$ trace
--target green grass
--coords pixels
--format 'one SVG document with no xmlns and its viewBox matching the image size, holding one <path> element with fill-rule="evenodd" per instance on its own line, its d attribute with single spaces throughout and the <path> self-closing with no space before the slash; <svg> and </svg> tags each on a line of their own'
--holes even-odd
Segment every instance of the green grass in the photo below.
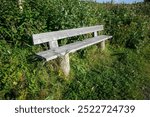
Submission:
<svg viewBox="0 0 150 117">
<path fill-rule="evenodd" d="M 146 72 L 149 69 L 148 62 L 146 63 L 144 58 L 134 52 L 134 51 L 126 49 L 112 49 L 114 50 L 110 52 L 110 50 L 100 54 L 100 56 L 93 54 L 92 53 L 90 58 L 89 56 L 88 59 L 86 63 L 82 59 L 76 60 L 76 65 L 72 67 L 75 72 L 75 74 L 71 80 L 67 83 L 62 91 L 62 95 L 60 99 L 148 99 L 150 98 L 148 85 L 150 82 L 150 74 Z M 97 56 L 97 58 L 96 62 L 93 62 L 93 56 Z M 83 66 L 81 65 L 84 64 Z"/>
<path fill-rule="evenodd" d="M 119 5 L 107 4 L 100 4 L 84 2 L 81 2 L 77 0 L 73 0 L 66 3 L 66 0 L 61 0 L 61 2 L 50 0 L 43 1 L 39 0 L 34 1 L 30 0 L 26 0 L 23 13 L 20 13 L 17 4 L 11 0 L 2 0 L 0 4 L 0 16 L 1 14 L 0 23 L 0 99 L 79 99 L 150 99 L 150 46 L 149 42 L 150 38 L 150 18 L 148 7 L 149 9 L 150 4 L 139 4 L 127 5 L 123 4 Z M 47 48 L 46 44 L 33 46 L 32 41 L 32 34 L 42 32 L 87 26 L 95 25 L 99 24 L 105 24 L 105 29 L 104 34 L 111 35 L 114 37 L 109 41 L 107 41 L 107 46 L 104 52 L 101 53 L 100 44 L 89 47 L 72 54 L 70 54 L 71 72 L 69 77 L 65 78 L 58 64 L 58 60 L 54 60 L 46 62 L 36 57 L 34 54 Z M 83 36 L 79 37 L 73 38 L 66 42 L 61 41 L 60 44 L 73 42 L 77 40 L 83 40 Z"/>
</svg>

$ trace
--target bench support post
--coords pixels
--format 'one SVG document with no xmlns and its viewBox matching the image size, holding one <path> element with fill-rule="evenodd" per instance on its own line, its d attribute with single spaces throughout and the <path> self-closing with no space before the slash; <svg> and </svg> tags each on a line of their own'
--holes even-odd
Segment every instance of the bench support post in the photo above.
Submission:
<svg viewBox="0 0 150 117">
<path fill-rule="evenodd" d="M 105 41 L 102 41 L 101 44 L 101 50 L 104 51 L 105 47 Z M 95 33 L 94 31 L 94 37 L 98 36 L 97 30 Z"/>
<path fill-rule="evenodd" d="M 60 62 L 60 66 L 65 76 L 68 76 L 70 71 L 70 65 L 69 58 L 69 54 L 65 54 L 67 55 L 62 56 Z"/>
<path fill-rule="evenodd" d="M 58 42 L 56 41 L 50 41 L 49 44 L 49 49 L 52 49 L 58 47 Z"/>
<path fill-rule="evenodd" d="M 94 37 L 97 37 L 98 35 L 97 31 L 95 32 L 94 33 Z"/>
<path fill-rule="evenodd" d="M 65 55 L 60 57 L 60 66 L 65 76 L 68 76 L 70 71 L 70 65 L 69 58 L 69 54 L 65 54 Z M 52 49 L 58 47 L 58 42 L 56 41 L 52 41 L 50 42 L 49 43 L 49 48 Z"/>
<path fill-rule="evenodd" d="M 101 50 L 103 51 L 105 48 L 105 41 L 102 41 L 101 44 Z"/>
</svg>

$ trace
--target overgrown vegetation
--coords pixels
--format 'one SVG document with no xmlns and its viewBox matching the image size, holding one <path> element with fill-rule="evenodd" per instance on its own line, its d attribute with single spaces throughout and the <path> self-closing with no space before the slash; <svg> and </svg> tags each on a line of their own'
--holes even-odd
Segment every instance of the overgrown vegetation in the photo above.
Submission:
<svg viewBox="0 0 150 117">
<path fill-rule="evenodd" d="M 23 12 L 20 12 L 17 1 L 11 0 L 1 0 L 0 3 L 0 99 L 150 99 L 150 54 L 150 10 L 149 12 L 150 4 L 148 3 L 144 3 L 128 5 L 122 4 L 118 5 L 108 4 L 102 4 L 86 2 L 75 0 L 26 0 L 23 7 Z M 47 48 L 46 45 L 33 46 L 32 41 L 32 34 L 36 33 L 66 29 L 87 26 L 96 25 L 99 24 L 105 24 L 105 29 L 104 34 L 112 35 L 113 39 L 109 42 L 107 40 L 107 49 L 103 52 L 101 52 L 98 45 L 86 48 L 70 55 L 71 65 L 71 73 L 68 79 L 65 79 L 57 64 L 57 60 L 47 62 L 40 60 L 35 57 L 35 53 L 43 49 Z M 79 38 L 73 38 L 69 40 L 71 42 L 75 40 L 84 39 L 81 37 Z"/>
</svg>

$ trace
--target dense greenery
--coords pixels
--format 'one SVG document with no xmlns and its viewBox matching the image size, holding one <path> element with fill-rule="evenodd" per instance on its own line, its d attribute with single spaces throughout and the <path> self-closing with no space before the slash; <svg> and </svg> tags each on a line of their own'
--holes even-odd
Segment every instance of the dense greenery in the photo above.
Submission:
<svg viewBox="0 0 150 117">
<path fill-rule="evenodd" d="M 150 0 L 144 0 L 144 2 L 150 2 Z"/>
<path fill-rule="evenodd" d="M 144 3 L 128 5 L 122 4 L 118 5 L 110 4 L 102 4 L 86 2 L 75 0 L 25 0 L 23 7 L 23 12 L 20 11 L 17 1 L 11 0 L 1 0 L 0 3 L 0 99 L 150 99 L 150 54 L 150 3 Z M 35 53 L 47 48 L 47 45 L 39 45 L 33 46 L 32 41 L 32 34 L 42 32 L 73 28 L 87 26 L 96 25 L 99 24 L 105 24 L 105 29 L 104 34 L 112 35 L 113 39 L 107 43 L 107 49 L 102 53 L 98 45 L 92 46 L 70 55 L 71 65 L 71 75 L 67 78 L 64 77 L 58 65 L 56 60 L 48 62 L 43 61 L 35 57 Z M 69 42 L 60 42 L 60 44 L 73 42 L 75 40 L 84 39 L 82 37 L 73 38 L 69 39 Z"/>
</svg>

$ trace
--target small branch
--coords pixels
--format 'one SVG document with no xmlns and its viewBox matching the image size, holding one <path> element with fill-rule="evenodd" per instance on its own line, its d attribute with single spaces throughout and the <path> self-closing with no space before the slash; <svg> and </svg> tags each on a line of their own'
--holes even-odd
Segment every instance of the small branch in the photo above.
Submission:
<svg viewBox="0 0 150 117">
<path fill-rule="evenodd" d="M 25 1 L 21 0 L 18 0 L 18 4 L 19 6 L 20 12 L 23 12 L 23 2 Z"/>
</svg>

